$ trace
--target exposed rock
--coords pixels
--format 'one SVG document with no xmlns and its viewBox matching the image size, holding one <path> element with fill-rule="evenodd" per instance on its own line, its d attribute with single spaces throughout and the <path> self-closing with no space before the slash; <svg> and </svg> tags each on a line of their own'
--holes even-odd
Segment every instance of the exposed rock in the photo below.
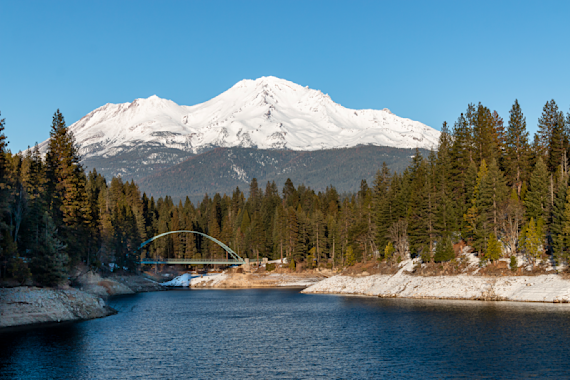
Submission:
<svg viewBox="0 0 570 380">
<path fill-rule="evenodd" d="M 435 276 L 425 277 L 406 274 L 403 267 L 396 275 L 375 275 L 364 277 L 336 276 L 322 281 L 304 290 L 303 293 L 326 293 L 362 295 L 384 297 L 419 298 L 459 299 L 472 300 L 495 300 L 541 302 L 555 302 L 566 303 L 570 302 L 570 281 L 559 275 L 492 277 L 467 275 L 447 276 Z"/>
<path fill-rule="evenodd" d="M 0 328 L 7 327 L 52 322 L 72 321 L 99 318 L 117 313 L 114 309 L 108 307 L 102 298 L 76 289 L 59 289 L 28 287 L 18 287 L 16 288 L 0 288 Z"/>
</svg>

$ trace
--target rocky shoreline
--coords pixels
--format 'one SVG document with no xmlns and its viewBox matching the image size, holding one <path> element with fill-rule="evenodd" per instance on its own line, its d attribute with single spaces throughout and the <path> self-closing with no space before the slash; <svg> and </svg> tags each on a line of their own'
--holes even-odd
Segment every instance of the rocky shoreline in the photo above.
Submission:
<svg viewBox="0 0 570 380">
<path fill-rule="evenodd" d="M 53 322 L 74 321 L 99 318 L 115 314 L 115 310 L 109 307 L 101 297 L 72 288 L 66 289 L 58 289 L 30 287 L 0 288 L 0 328 L 39 324 Z"/>
<path fill-rule="evenodd" d="M 442 299 L 455 300 L 475 300 L 561 303 L 570 303 L 570 281 L 557 274 L 553 274 L 534 276 L 507 276 L 499 277 L 475 276 L 466 274 L 453 276 L 414 276 L 404 273 L 403 269 L 393 275 L 348 276 L 338 275 L 324 280 L 303 290 L 302 293 L 313 294 L 317 293 L 372 296 L 387 298 Z"/>
<path fill-rule="evenodd" d="M 108 306 L 105 300 L 109 296 L 151 291 L 168 290 L 159 284 L 140 276 L 130 275 L 121 276 L 117 275 L 107 278 L 103 278 L 97 274 L 90 272 L 79 277 L 77 286 L 73 288 L 68 286 L 60 288 L 43 288 L 23 286 L 11 288 L 0 288 L 0 329 L 56 322 L 75 321 L 99 318 L 115 314 L 115 310 Z"/>
<path fill-rule="evenodd" d="M 164 286 L 175 287 L 188 287 L 196 289 L 214 288 L 219 289 L 239 289 L 262 288 L 280 288 L 285 287 L 306 288 L 328 277 L 321 273 L 218 273 L 220 274 L 206 275 L 202 276 L 198 275 L 185 274 L 163 284 Z"/>
</svg>

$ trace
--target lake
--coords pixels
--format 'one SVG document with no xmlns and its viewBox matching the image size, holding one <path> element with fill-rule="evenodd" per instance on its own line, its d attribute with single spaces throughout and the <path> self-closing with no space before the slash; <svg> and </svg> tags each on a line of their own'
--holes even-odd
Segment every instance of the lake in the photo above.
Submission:
<svg viewBox="0 0 570 380">
<path fill-rule="evenodd" d="M 315 378 L 363 379 L 394 378 L 570 378 L 570 305 L 495 302 L 388 299 L 326 295 L 304 295 L 296 289 L 199 290 L 182 289 L 166 292 L 146 293 L 112 298 L 108 301 L 120 314 L 102 319 L 17 330 L 0 333 L 0 378 L 29 379 L 85 379 L 264 378 L 310 379 Z"/>
</svg>

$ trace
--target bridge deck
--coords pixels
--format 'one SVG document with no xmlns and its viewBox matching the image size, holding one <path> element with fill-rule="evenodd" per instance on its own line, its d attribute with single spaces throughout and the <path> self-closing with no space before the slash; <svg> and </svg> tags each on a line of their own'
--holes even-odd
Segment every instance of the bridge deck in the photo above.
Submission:
<svg viewBox="0 0 570 380">
<path fill-rule="evenodd" d="M 144 259 L 140 261 L 140 265 L 150 265 L 161 264 L 174 265 L 178 264 L 195 265 L 213 264 L 222 265 L 241 265 L 245 264 L 245 261 L 233 260 L 226 260 L 222 259 L 216 260 L 194 259 L 157 259 L 159 260 L 151 259 Z M 250 260 L 250 264 L 254 264 L 258 261 L 254 259 Z"/>
</svg>

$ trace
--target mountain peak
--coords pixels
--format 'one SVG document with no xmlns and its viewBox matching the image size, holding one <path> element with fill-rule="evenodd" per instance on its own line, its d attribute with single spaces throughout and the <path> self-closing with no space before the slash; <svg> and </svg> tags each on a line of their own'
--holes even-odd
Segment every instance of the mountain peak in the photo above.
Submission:
<svg viewBox="0 0 570 380">
<path fill-rule="evenodd" d="M 246 79 L 237 83 L 225 92 L 206 102 L 192 106 L 181 106 L 172 101 L 153 95 L 147 98 L 138 98 L 131 103 L 108 104 L 95 110 L 71 126 L 83 157 L 98 156 L 109 157 L 144 147 L 160 147 L 194 153 L 217 147 L 254 147 L 268 149 L 315 150 L 370 145 L 406 148 L 433 148 L 437 143 L 439 132 L 419 122 L 399 117 L 386 110 L 354 110 L 345 108 L 335 102 L 326 94 L 274 76 L 267 76 L 252 80 Z"/>
</svg>

